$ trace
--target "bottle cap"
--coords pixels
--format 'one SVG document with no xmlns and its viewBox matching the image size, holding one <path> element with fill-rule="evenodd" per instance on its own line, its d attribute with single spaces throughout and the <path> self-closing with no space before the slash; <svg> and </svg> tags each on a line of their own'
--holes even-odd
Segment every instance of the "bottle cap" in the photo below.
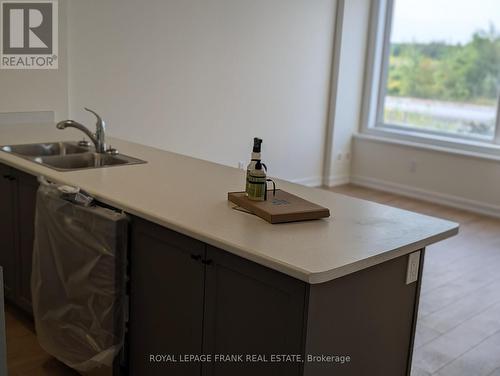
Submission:
<svg viewBox="0 0 500 376">
<path fill-rule="evenodd" d="M 254 139 L 253 152 L 260 153 L 261 151 L 261 145 L 263 141 L 262 139 L 255 137 Z"/>
</svg>

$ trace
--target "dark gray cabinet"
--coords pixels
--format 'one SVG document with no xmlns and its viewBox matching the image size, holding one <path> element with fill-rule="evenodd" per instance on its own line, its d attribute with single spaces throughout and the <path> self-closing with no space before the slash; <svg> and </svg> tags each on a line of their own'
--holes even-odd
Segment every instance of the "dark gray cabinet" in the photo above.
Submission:
<svg viewBox="0 0 500 376">
<path fill-rule="evenodd" d="M 3 279 L 3 273 L 1 265 L 0 268 L 0 375 L 7 375 L 7 365 L 6 348 L 5 317 L 4 300 L 4 296 L 3 292 L 4 288 Z"/>
<path fill-rule="evenodd" d="M 303 350 L 303 334 L 301 329 L 304 323 L 304 309 L 306 285 L 302 282 L 280 273 L 213 247 L 207 245 L 205 296 L 204 354 L 241 354 L 263 356 L 269 361 L 272 354 L 301 354 Z M 218 376 L 245 375 L 276 375 L 291 376 L 300 374 L 302 365 L 298 363 L 286 363 L 251 361 L 244 360 L 244 362 L 216 362 L 204 363 L 204 375 Z"/>
<path fill-rule="evenodd" d="M 151 362 L 149 356 L 170 354 L 179 359 L 182 354 L 199 354 L 202 350 L 203 305 L 204 293 L 204 265 L 201 261 L 205 259 L 205 248 L 203 243 L 141 220 L 135 218 L 133 223 L 130 265 L 131 290 L 130 333 L 129 357 L 130 375 L 164 375 L 167 368 L 170 375 L 200 375 L 201 365 L 196 363 L 176 362 Z"/>
<path fill-rule="evenodd" d="M 18 236 L 18 293 L 18 304 L 26 311 L 32 313 L 31 280 L 32 261 L 34 237 L 34 227 L 36 207 L 36 197 L 38 186 L 37 179 L 31 175 L 26 174 L 22 172 L 17 172 L 17 190 Z"/>
<path fill-rule="evenodd" d="M 409 375 L 410 370 L 421 277 L 415 283 L 405 284 L 408 259 L 406 255 L 325 283 L 311 285 L 229 253 L 146 221 L 135 218 L 132 225 L 131 270 L 131 307 L 129 329 L 129 372 L 130 376 L 167 375 L 201 375 L 205 376 L 248 375 L 284 375 L 318 376 L 325 375 L 356 376 L 360 375 L 385 376 Z M 181 356 L 202 354 L 213 356 L 210 362 L 183 362 Z M 222 361 L 221 355 L 243 355 L 242 361 Z M 301 361 L 285 358 L 273 363 L 276 355 L 300 355 Z M 421 266 L 425 251 L 421 250 Z M 252 356 L 254 361 L 248 361 L 247 355 Z"/>
<path fill-rule="evenodd" d="M 31 314 L 31 290 L 30 286 L 34 231 L 34 224 L 36 197 L 38 183 L 35 177 L 4 165 L 0 164 L 0 234 L 1 238 L 0 257 L 0 265 L 4 268 L 5 282 L 5 292 L 6 298 L 27 312 Z"/>
<path fill-rule="evenodd" d="M 302 348 L 302 334 L 300 330 L 304 323 L 303 310 L 305 291 L 304 283 L 228 253 L 205 245 L 198 241 L 136 218 L 133 222 L 131 256 L 131 302 L 129 348 L 130 360 L 130 375 L 273 375 L 299 375 L 301 364 L 272 365 L 256 362 L 252 365 L 246 362 L 182 362 L 181 357 L 186 355 L 213 354 L 275 354 L 300 353 Z M 177 361 L 153 362 L 148 358 L 152 355 L 173 355 Z"/>
<path fill-rule="evenodd" d="M 8 299 L 14 299 L 16 291 L 16 271 L 15 273 L 17 255 L 16 248 L 15 224 L 16 220 L 15 216 L 16 188 L 15 178 L 12 169 L 4 165 L 0 164 L 0 252 L 0 266 L 2 266 L 4 275 L 4 285 L 5 297 Z"/>
</svg>

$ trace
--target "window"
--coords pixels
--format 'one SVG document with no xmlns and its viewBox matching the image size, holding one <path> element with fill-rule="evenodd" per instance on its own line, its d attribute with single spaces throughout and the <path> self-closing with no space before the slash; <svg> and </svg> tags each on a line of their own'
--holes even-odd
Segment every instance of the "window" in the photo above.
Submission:
<svg viewBox="0 0 500 376">
<path fill-rule="evenodd" d="M 373 41 L 380 54 L 373 52 L 372 58 L 380 60 L 379 68 L 372 72 L 375 84 L 379 88 L 371 88 L 376 97 L 373 129 L 420 135 L 424 135 L 428 138 L 439 137 L 494 143 L 500 143 L 499 116 L 500 70 L 500 0 L 388 0 L 380 2 L 377 17 L 378 40 Z"/>
</svg>

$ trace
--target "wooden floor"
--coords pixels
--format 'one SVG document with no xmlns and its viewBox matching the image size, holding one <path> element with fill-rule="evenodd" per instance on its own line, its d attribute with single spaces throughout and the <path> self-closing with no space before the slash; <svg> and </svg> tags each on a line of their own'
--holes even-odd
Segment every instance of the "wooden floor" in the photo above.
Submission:
<svg viewBox="0 0 500 376">
<path fill-rule="evenodd" d="M 459 222 L 461 226 L 459 235 L 429 247 L 426 253 L 416 341 L 413 362 L 412 376 L 434 375 L 441 376 L 500 376 L 500 220 L 382 192 L 350 185 L 346 185 L 330 189 L 336 192 L 381 203 L 388 205 Z"/>
<path fill-rule="evenodd" d="M 423 282 L 412 376 L 432 375 L 443 376 L 500 376 L 500 221 L 483 216 L 368 189 L 347 185 L 331 189 L 337 192 L 397 207 L 456 221 L 462 225 L 459 235 L 428 248 L 425 261 Z M 14 376 L 77 375 L 73 371 L 51 358 L 39 347 L 30 321 L 11 307 L 7 307 L 6 315 L 9 376 Z"/>
<path fill-rule="evenodd" d="M 77 376 L 78 374 L 53 358 L 43 351 L 39 345 L 35 335 L 32 321 L 27 318 L 24 313 L 7 304 L 6 307 L 6 316 L 7 354 L 8 376 Z"/>
</svg>

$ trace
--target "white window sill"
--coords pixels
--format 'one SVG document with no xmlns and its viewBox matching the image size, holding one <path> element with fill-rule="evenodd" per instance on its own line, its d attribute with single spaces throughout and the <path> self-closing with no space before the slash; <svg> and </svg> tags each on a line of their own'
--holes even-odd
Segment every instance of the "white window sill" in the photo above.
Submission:
<svg viewBox="0 0 500 376">
<path fill-rule="evenodd" d="M 400 145 L 458 155 L 497 161 L 500 161 L 500 145 L 490 143 L 443 136 L 429 135 L 417 132 L 398 130 L 380 127 L 375 128 L 364 129 L 362 133 L 354 134 L 354 138 L 373 141 Z"/>
</svg>

